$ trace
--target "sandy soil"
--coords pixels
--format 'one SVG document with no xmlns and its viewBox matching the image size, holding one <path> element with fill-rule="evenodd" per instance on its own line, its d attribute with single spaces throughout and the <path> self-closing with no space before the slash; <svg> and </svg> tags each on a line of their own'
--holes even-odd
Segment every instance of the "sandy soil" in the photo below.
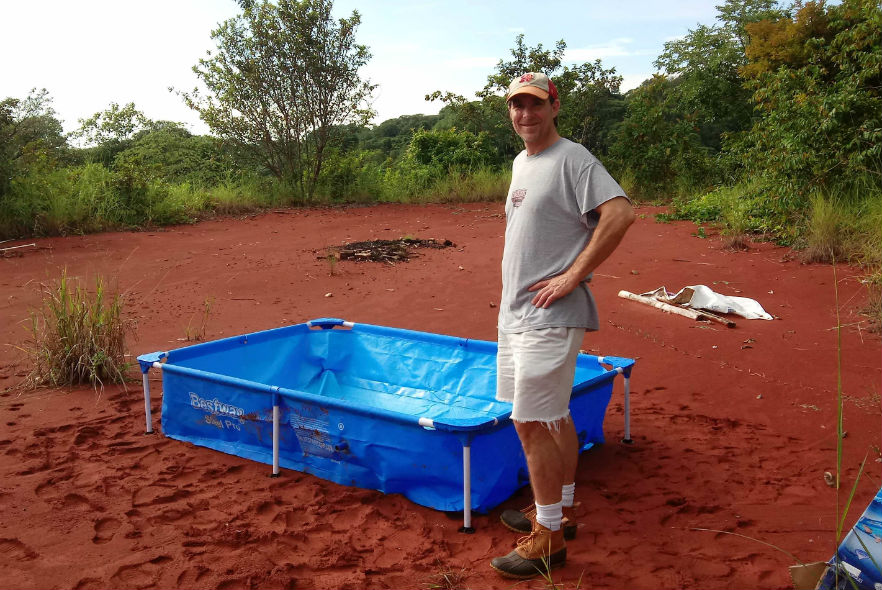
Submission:
<svg viewBox="0 0 882 590">
<path fill-rule="evenodd" d="M 0 558 L 0 587 L 30 588 L 446 588 L 439 575 L 448 571 L 461 577 L 458 588 L 543 588 L 543 580 L 514 584 L 489 569 L 488 559 L 509 551 L 517 537 L 497 523 L 500 511 L 530 502 L 527 488 L 487 515 L 475 515 L 475 535 L 458 534 L 459 521 L 396 496 L 341 486 L 289 470 L 272 480 L 267 466 L 144 432 L 141 386 L 21 392 L 11 388 L 27 370 L 16 347 L 26 340 L 28 310 L 39 305 L 39 285 L 57 279 L 63 268 L 90 284 L 99 272 L 118 288 L 138 329 L 129 346 L 133 355 L 183 346 L 186 334 L 198 331 L 206 299 L 213 302 L 204 330 L 207 340 L 326 317 L 490 340 L 494 339 L 504 216 L 501 203 L 460 206 L 405 206 L 287 211 L 155 231 L 34 240 L 37 245 L 0 260 L 0 328 L 8 345 L 0 362 Z M 640 208 L 640 218 L 617 253 L 597 272 L 593 288 L 602 313 L 602 331 L 585 337 L 586 352 L 637 358 L 632 380 L 632 447 L 620 443 L 624 425 L 620 380 L 605 423 L 607 443 L 582 455 L 577 482 L 581 528 L 554 580 L 565 588 L 788 588 L 788 565 L 830 558 L 835 548 L 836 491 L 824 483 L 824 472 L 835 470 L 836 352 L 834 281 L 841 306 L 845 440 L 843 505 L 862 458 L 870 453 L 854 500 L 852 523 L 880 486 L 880 337 L 867 333 L 858 312 L 866 296 L 856 269 L 799 264 L 785 248 L 754 243 L 748 252 L 727 251 L 713 231 L 701 240 L 690 223 L 656 223 L 653 208 Z M 665 285 L 671 290 L 703 283 L 722 293 L 756 298 L 776 321 L 737 320 L 734 330 L 671 315 L 616 297 L 620 289 L 641 293 Z M 406 237 L 451 239 L 457 247 L 419 252 L 419 257 L 398 265 L 326 261 L 326 248 L 351 241 Z M 746 537 L 697 530 L 725 530 Z"/>
</svg>

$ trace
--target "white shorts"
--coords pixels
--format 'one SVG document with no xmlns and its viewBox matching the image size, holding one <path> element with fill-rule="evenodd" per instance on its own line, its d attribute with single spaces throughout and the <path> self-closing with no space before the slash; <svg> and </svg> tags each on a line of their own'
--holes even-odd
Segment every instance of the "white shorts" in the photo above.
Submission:
<svg viewBox="0 0 882 590">
<path fill-rule="evenodd" d="M 551 425 L 569 415 L 569 403 L 572 389 L 577 358 L 585 332 L 583 328 L 562 328 L 541 329 L 512 334 L 498 332 L 497 377 L 496 400 L 513 404 L 511 419 L 520 422 L 542 421 Z"/>
</svg>

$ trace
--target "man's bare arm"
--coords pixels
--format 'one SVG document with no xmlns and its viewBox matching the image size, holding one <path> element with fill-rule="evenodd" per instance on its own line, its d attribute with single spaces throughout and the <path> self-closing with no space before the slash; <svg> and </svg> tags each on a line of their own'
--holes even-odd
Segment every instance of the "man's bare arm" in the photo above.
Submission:
<svg viewBox="0 0 882 590">
<path fill-rule="evenodd" d="M 530 287 L 529 291 L 538 291 L 532 300 L 533 306 L 547 308 L 555 301 L 564 297 L 570 293 L 614 251 L 635 219 L 634 211 L 629 201 L 623 197 L 616 197 L 595 208 L 600 217 L 592 238 L 571 266 L 564 272 L 554 277 L 540 281 Z"/>
</svg>

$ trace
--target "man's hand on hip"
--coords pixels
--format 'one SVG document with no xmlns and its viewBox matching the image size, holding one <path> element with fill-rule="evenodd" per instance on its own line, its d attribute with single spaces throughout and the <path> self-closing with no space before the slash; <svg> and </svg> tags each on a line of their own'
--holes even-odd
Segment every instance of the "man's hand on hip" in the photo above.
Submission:
<svg viewBox="0 0 882 590">
<path fill-rule="evenodd" d="M 578 286 L 581 281 L 577 278 L 572 278 L 568 272 L 554 277 L 540 281 L 533 285 L 527 290 L 531 292 L 538 291 L 532 300 L 532 304 L 537 307 L 547 308 L 555 301 L 561 299 L 570 294 Z"/>
</svg>

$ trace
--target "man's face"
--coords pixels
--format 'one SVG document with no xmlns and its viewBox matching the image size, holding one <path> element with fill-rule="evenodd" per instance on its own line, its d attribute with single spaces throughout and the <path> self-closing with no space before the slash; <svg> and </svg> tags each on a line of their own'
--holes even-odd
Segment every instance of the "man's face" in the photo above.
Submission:
<svg viewBox="0 0 882 590">
<path fill-rule="evenodd" d="M 551 102 L 547 99 L 541 99 L 531 94 L 519 94 L 511 98 L 508 104 L 509 114 L 515 131 L 523 140 L 527 146 L 534 145 L 542 145 L 557 133 L 553 122 L 559 111 L 559 101 Z"/>
</svg>

